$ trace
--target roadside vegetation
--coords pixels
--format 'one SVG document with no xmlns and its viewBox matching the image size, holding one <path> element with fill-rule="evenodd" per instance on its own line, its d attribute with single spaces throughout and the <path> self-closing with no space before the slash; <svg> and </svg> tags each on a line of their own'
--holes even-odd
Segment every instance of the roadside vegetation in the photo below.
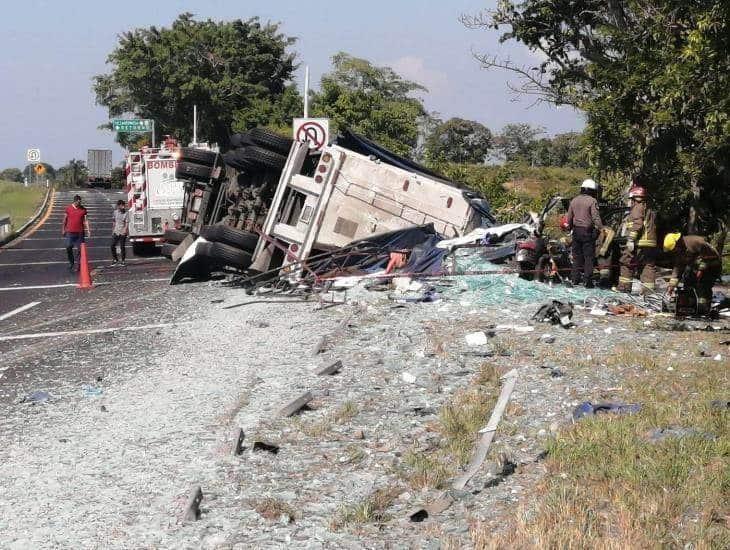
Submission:
<svg viewBox="0 0 730 550">
<path fill-rule="evenodd" d="M 41 203 L 46 191 L 45 187 L 35 186 L 24 187 L 21 183 L 12 182 L 0 180 L 0 215 L 10 214 L 13 230 L 21 227 L 35 212 Z"/>
<path fill-rule="evenodd" d="M 476 548 L 648 548 L 652 547 L 729 548 L 730 541 L 730 411 L 717 400 L 727 399 L 730 389 L 727 357 L 720 361 L 705 358 L 695 361 L 678 361 L 668 349 L 659 354 L 624 348 L 606 360 L 606 368 L 619 368 L 626 372 L 625 401 L 642 403 L 641 413 L 629 416 L 602 416 L 581 421 L 559 432 L 547 445 L 547 475 L 537 490 L 508 525 L 475 524 L 472 533 Z M 691 335 L 678 338 L 672 348 L 679 351 L 696 347 Z M 670 435 L 657 438 L 655 429 L 686 430 L 681 437 Z M 712 348 L 721 347 L 717 336 Z"/>
</svg>

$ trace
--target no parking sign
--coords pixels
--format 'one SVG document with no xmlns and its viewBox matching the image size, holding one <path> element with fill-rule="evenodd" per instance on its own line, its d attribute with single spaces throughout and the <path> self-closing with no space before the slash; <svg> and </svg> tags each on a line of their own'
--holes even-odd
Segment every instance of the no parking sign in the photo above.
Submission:
<svg viewBox="0 0 730 550">
<path fill-rule="evenodd" d="M 293 133 L 295 141 L 303 142 L 308 141 L 310 145 L 310 150 L 320 150 L 328 144 L 329 136 L 329 119 L 323 118 L 294 118 Z"/>
</svg>

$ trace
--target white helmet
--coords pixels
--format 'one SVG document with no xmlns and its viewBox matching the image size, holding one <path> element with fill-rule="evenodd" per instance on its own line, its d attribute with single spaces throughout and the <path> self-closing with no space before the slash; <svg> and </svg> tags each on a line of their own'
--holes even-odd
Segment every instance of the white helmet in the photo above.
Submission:
<svg viewBox="0 0 730 550">
<path fill-rule="evenodd" d="M 598 186 L 596 182 L 591 179 L 587 179 L 583 181 L 581 185 L 581 189 L 584 189 L 597 190 Z"/>
</svg>

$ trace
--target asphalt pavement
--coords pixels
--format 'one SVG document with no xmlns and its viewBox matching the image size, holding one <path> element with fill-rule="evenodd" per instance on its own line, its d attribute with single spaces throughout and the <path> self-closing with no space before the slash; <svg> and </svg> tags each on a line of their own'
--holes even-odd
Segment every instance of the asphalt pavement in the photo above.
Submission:
<svg viewBox="0 0 730 550">
<path fill-rule="evenodd" d="M 46 375 L 43 369 L 31 368 L 33 359 L 79 334 L 113 328 L 159 323 L 164 316 L 155 312 L 158 301 L 155 297 L 169 293 L 168 281 L 172 271 L 172 264 L 162 256 L 135 257 L 127 244 L 127 266 L 112 266 L 111 250 L 112 214 L 116 201 L 124 196 L 119 192 L 93 189 L 59 191 L 53 194 L 51 209 L 20 238 L 0 249 L 0 358 L 0 390 L 6 390 L 10 381 L 31 377 L 40 384 Z M 91 289 L 78 289 L 78 272 L 70 271 L 65 249 L 65 240 L 61 233 L 63 213 L 75 194 L 80 194 L 88 212 L 92 235 L 87 240 L 87 249 L 93 284 Z M 68 337 L 55 335 L 69 333 Z"/>
</svg>

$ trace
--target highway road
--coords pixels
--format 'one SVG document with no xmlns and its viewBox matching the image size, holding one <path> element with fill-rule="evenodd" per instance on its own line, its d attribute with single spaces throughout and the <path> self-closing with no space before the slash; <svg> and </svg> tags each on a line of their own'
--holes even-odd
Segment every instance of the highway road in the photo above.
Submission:
<svg viewBox="0 0 730 550">
<path fill-rule="evenodd" d="M 22 237 L 0 249 L 0 387 L 0 402 L 16 393 L 7 389 L 13 380 L 40 386 L 52 374 L 47 368 L 30 368 L 37 359 L 83 335 L 118 327 L 126 328 L 171 321 L 160 306 L 165 300 L 160 296 L 170 294 L 175 287 L 168 286 L 173 264 L 161 256 L 134 257 L 128 244 L 126 267 L 112 267 L 110 247 L 113 209 L 116 201 L 123 196 L 118 192 L 93 189 L 60 191 L 54 194 L 51 207 L 44 217 Z M 78 192 L 89 212 L 91 237 L 86 241 L 94 287 L 88 290 L 78 289 L 78 273 L 69 271 L 64 239 L 61 234 L 63 212 Z M 60 364 L 64 376 L 69 376 L 71 370 Z"/>
</svg>

